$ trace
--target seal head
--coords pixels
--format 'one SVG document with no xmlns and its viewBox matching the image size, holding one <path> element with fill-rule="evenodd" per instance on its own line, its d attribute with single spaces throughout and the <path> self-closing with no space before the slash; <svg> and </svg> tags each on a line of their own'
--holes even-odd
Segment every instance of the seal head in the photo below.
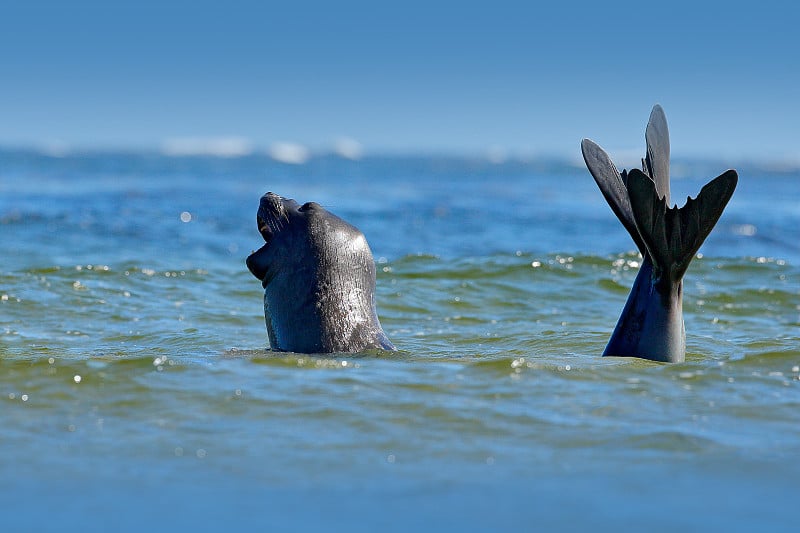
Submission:
<svg viewBox="0 0 800 533">
<path fill-rule="evenodd" d="M 272 350 L 311 353 L 359 352 L 370 349 L 395 350 L 393 345 L 382 330 L 375 307 L 376 271 L 372 253 L 363 234 L 355 227 L 313 202 L 301 204 L 270 192 L 261 197 L 256 219 L 258 230 L 266 244 L 248 257 L 246 263 L 251 273 L 262 282 L 264 289 L 264 306 L 267 332 Z"/>
</svg>

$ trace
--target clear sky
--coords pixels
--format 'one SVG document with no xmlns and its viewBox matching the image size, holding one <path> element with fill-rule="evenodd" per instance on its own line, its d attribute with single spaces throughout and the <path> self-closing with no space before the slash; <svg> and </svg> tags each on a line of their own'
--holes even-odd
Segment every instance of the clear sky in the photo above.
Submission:
<svg viewBox="0 0 800 533">
<path fill-rule="evenodd" d="M 0 146 L 31 146 L 62 143 L 73 146 L 109 148 L 153 148 L 169 139 L 239 137 L 258 147 L 286 140 L 322 150 L 343 136 L 358 140 L 367 152 L 413 152 L 484 153 L 494 146 L 512 154 L 578 156 L 580 138 L 589 136 L 609 150 L 641 150 L 646 119 L 654 102 L 663 104 L 670 124 L 674 156 L 800 160 L 800 9 L 795 2 L 713 2 L 675 0 L 627 2 L 386 1 L 274 2 L 184 0 L 178 1 L 0 1 Z"/>
</svg>

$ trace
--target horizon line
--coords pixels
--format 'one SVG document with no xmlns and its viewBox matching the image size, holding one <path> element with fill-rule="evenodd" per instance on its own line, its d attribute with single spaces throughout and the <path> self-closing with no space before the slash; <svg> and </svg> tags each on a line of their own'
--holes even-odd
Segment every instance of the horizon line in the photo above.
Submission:
<svg viewBox="0 0 800 533">
<path fill-rule="evenodd" d="M 33 154 L 37 156 L 58 159 L 116 155 L 139 155 L 181 159 L 202 158 L 224 159 L 265 158 L 282 164 L 302 165 L 310 161 L 334 157 L 342 160 L 357 161 L 375 159 L 425 159 L 458 160 L 498 165 L 511 164 L 559 163 L 571 167 L 585 167 L 579 148 L 574 155 L 563 152 L 535 152 L 520 150 L 509 150 L 496 146 L 490 146 L 485 149 L 385 148 L 367 150 L 359 143 L 350 139 L 324 147 L 313 147 L 293 142 L 279 142 L 259 145 L 243 138 L 226 137 L 208 138 L 169 139 L 158 144 L 142 145 L 131 144 L 127 145 L 73 144 L 60 142 L 46 143 L 14 143 L 0 142 L 0 154 Z M 723 163 L 758 167 L 764 170 L 779 172 L 791 172 L 800 170 L 800 157 L 757 157 L 742 155 L 737 157 L 693 154 L 684 155 L 672 153 L 672 162 L 680 164 L 702 164 Z M 640 148 L 607 150 L 618 163 L 618 168 L 638 168 L 643 155 L 639 155 Z"/>
</svg>

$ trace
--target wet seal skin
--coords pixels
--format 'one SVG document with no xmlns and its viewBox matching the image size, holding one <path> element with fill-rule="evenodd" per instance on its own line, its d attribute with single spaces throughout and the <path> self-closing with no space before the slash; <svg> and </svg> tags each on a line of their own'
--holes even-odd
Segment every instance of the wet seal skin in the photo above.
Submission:
<svg viewBox="0 0 800 533">
<path fill-rule="evenodd" d="M 286 199 L 270 192 L 261 197 L 256 224 L 266 244 L 246 258 L 247 267 L 254 276 L 263 282 L 266 327 L 272 350 L 302 353 L 354 353 L 372 349 L 395 350 L 380 325 L 375 306 L 376 271 L 372 254 L 364 235 L 355 227 L 313 202 L 300 205 L 292 199 Z"/>
<path fill-rule="evenodd" d="M 692 259 L 717 222 L 734 191 L 738 180 L 736 170 L 728 170 L 704 186 L 695 199 L 689 198 L 683 207 L 670 207 L 670 183 L 669 168 L 670 148 L 668 127 L 663 110 L 658 104 L 652 110 L 645 134 L 647 150 L 640 169 L 618 172 L 607 153 L 590 139 L 583 139 L 581 146 L 585 162 L 605 198 L 636 244 L 643 257 L 643 262 L 614 331 L 604 352 L 603 356 L 628 356 L 666 362 L 682 362 L 685 358 L 685 330 L 682 312 L 683 278 Z"/>
</svg>

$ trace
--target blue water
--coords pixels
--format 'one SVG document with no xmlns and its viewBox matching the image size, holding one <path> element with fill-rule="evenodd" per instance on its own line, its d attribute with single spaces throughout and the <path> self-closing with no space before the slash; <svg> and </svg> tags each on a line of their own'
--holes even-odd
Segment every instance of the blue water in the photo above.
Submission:
<svg viewBox="0 0 800 533">
<path fill-rule="evenodd" d="M 630 528 L 710 530 L 794 530 L 800 441 L 800 171 L 740 166 L 740 185 L 717 227 L 690 266 L 685 283 L 687 362 L 675 365 L 600 357 L 640 264 L 632 242 L 581 165 L 558 161 L 491 163 L 477 159 L 317 157 L 302 165 L 287 165 L 264 158 L 167 157 L 157 154 L 85 154 L 54 158 L 30 152 L 0 151 L 0 306 L 0 476 L 0 527 L 3 531 L 193 529 L 501 530 Z M 378 316 L 399 353 L 320 357 L 268 353 L 260 283 L 248 273 L 243 259 L 263 242 L 254 223 L 259 197 L 266 191 L 321 204 L 364 231 L 378 264 Z M 728 167 L 725 163 L 689 161 L 674 165 L 672 199 L 685 198 Z"/>
</svg>

